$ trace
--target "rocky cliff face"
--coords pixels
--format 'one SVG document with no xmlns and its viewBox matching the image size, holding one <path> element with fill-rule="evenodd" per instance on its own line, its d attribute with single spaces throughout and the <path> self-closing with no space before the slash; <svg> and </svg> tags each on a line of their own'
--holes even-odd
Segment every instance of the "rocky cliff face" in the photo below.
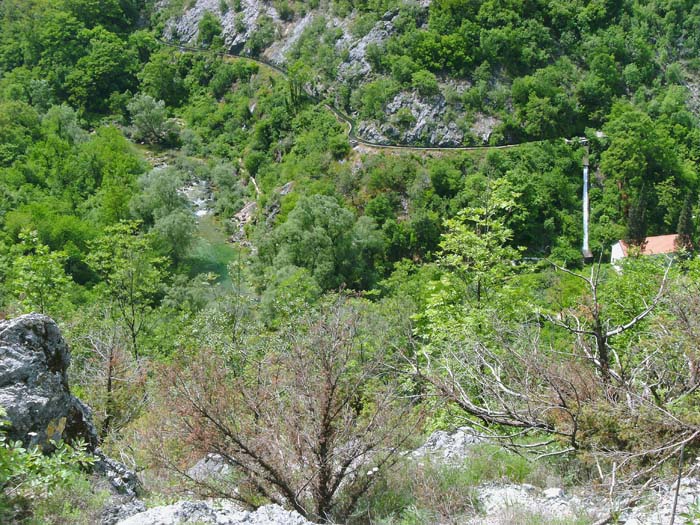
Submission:
<svg viewBox="0 0 700 525">
<path fill-rule="evenodd" d="M 218 0 L 197 0 L 191 8 L 187 9 L 179 16 L 169 21 L 166 27 L 166 36 L 185 43 L 195 44 L 198 34 L 198 23 L 207 11 L 218 16 L 221 20 L 225 45 L 231 52 L 241 52 L 254 33 L 259 29 L 263 17 L 268 17 L 277 28 L 281 23 L 279 15 L 271 3 L 257 0 L 241 0 L 239 9 L 220 10 L 223 4 Z"/>
<path fill-rule="evenodd" d="M 97 435 L 91 419 L 90 410 L 79 400 L 70 394 L 66 372 L 70 362 L 70 353 L 55 322 L 45 315 L 31 314 L 0 322 L 0 405 L 4 408 L 9 425 L 6 430 L 9 439 L 22 441 L 25 446 L 40 446 L 47 451 L 52 447 L 50 441 L 84 439 L 92 450 L 97 446 Z"/>
<path fill-rule="evenodd" d="M 448 103 L 443 94 L 427 97 L 423 97 L 414 91 L 401 91 L 385 107 L 386 118 L 382 121 L 376 120 L 369 120 L 359 123 L 357 132 L 360 136 L 366 139 L 379 144 L 405 144 L 447 147 L 462 146 L 465 134 L 456 121 L 450 118 L 449 113 L 456 114 L 462 109 Z M 488 134 L 484 140 L 488 140 Z"/>
<path fill-rule="evenodd" d="M 355 13 L 341 19 L 320 8 L 299 14 L 289 21 L 282 20 L 272 4 L 257 0 L 241 0 L 237 9 L 229 8 L 223 12 L 220 0 L 198 0 L 166 24 L 165 38 L 193 45 L 197 42 L 199 20 L 209 11 L 221 19 L 225 47 L 231 52 L 246 55 L 249 51 L 248 44 L 258 31 L 270 33 L 260 53 L 261 58 L 282 66 L 286 63 L 287 55 L 309 27 L 321 19 L 329 30 L 335 31 L 340 35 L 335 42 L 335 51 L 338 57 L 344 57 L 337 68 L 337 82 L 329 86 L 313 86 L 314 91 L 333 97 L 338 83 L 355 88 L 376 78 L 367 56 L 368 47 L 381 44 L 395 34 L 397 12 L 389 11 L 363 36 L 353 34 L 352 27 L 357 17 Z M 386 119 L 359 121 L 357 130 L 358 135 L 367 140 L 381 144 L 402 144 L 450 147 L 462 145 L 466 142 L 487 143 L 494 126 L 500 123 L 478 115 L 471 124 L 465 122 L 463 108 L 457 100 L 470 83 L 451 80 L 440 83 L 440 93 L 427 97 L 421 96 L 414 90 L 405 90 L 397 94 L 385 107 Z M 424 0 L 415 4 L 426 22 L 430 1 Z M 263 22 L 267 29 L 260 30 Z"/>
</svg>

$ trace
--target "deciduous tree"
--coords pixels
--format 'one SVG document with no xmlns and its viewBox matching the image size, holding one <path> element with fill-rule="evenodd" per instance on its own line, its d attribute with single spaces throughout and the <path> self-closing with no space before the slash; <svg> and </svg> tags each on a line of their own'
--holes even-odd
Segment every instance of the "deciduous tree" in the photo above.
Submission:
<svg viewBox="0 0 700 525">
<path fill-rule="evenodd" d="M 152 247 L 152 236 L 139 234 L 137 222 L 123 222 L 106 228 L 103 235 L 91 243 L 91 251 L 87 259 L 88 264 L 103 279 L 105 296 L 112 302 L 115 316 L 127 331 L 132 352 L 137 360 L 140 355 L 139 338 L 148 325 L 149 316 L 156 302 L 156 295 L 161 289 L 164 276 L 164 260 L 154 254 Z"/>
<path fill-rule="evenodd" d="M 14 294 L 18 297 L 23 308 L 26 312 L 35 311 L 44 314 L 50 313 L 54 314 L 60 311 L 59 306 L 64 302 L 71 283 L 70 279 L 66 274 L 64 268 L 67 256 L 63 251 L 50 251 L 48 247 L 40 242 L 36 231 L 25 231 L 19 234 L 21 243 L 18 247 L 19 255 L 14 258 L 12 270 L 12 283 Z"/>
<path fill-rule="evenodd" d="M 134 139 L 148 143 L 157 144 L 173 145 L 177 142 L 178 132 L 178 128 L 176 124 L 173 120 L 168 118 L 163 100 L 155 100 L 151 96 L 142 94 L 135 97 L 128 104 L 127 108 L 131 116 L 131 120 L 134 128 L 133 135 Z"/>
</svg>

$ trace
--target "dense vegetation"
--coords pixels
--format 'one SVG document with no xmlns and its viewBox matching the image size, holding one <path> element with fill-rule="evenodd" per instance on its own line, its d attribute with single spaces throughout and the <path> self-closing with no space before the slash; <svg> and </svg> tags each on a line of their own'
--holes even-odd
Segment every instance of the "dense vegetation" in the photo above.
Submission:
<svg viewBox="0 0 700 525">
<path fill-rule="evenodd" d="M 182 52 L 159 41 L 168 13 L 146 0 L 4 0 L 0 6 L 0 307 L 6 317 L 37 310 L 60 321 L 74 351 L 73 390 L 93 407 L 106 448 L 127 451 L 146 471 L 150 488 L 163 488 L 168 480 L 156 464 L 178 472 L 212 449 L 238 460 L 236 486 L 203 488 L 257 505 L 277 499 L 318 520 L 435 522 L 434 498 L 419 495 L 419 509 L 400 491 L 420 491 L 422 476 L 476 484 L 466 473 L 420 471 L 410 488 L 398 473 L 408 467 L 383 452 L 409 446 L 408 435 L 469 421 L 501 435 L 526 430 L 528 442 L 543 441 L 543 453 L 569 453 L 580 477 L 608 483 L 611 464 L 632 483 L 659 469 L 683 445 L 697 448 L 699 368 L 695 332 L 700 315 L 696 258 L 700 143 L 697 94 L 700 7 L 690 0 L 556 1 L 434 0 L 427 12 L 406 1 L 274 2 L 282 17 L 291 20 L 311 8 L 328 9 L 341 18 L 353 13 L 353 31 L 365 35 L 389 9 L 398 14 L 398 33 L 368 50 L 372 71 L 362 82 L 338 81 L 337 33 L 313 22 L 288 54 L 288 77 L 252 61 L 221 58 L 221 27 L 215 15 L 201 18 L 197 52 Z M 362 154 L 350 147 L 345 124 L 305 91 L 313 77 L 314 90 L 357 118 L 381 118 L 389 98 L 402 89 L 426 98 L 443 93 L 465 125 L 482 113 L 499 117 L 492 143 L 546 139 L 511 149 L 444 153 Z M 562 138 L 588 136 L 593 173 L 591 191 L 591 248 L 605 261 L 611 243 L 621 238 L 637 244 L 647 235 L 681 232 L 685 251 L 668 271 L 661 260 L 633 259 L 618 274 L 606 265 L 582 268 L 581 147 Z M 0 443 L 0 488 L 24 477 L 53 480 L 32 453 Z M 51 523 L 51 515 L 77 512 L 13 489 L 14 501 L 0 501 L 0 511 Z M 347 479 L 328 463 L 337 458 L 373 462 L 388 475 Z M 183 188 L 196 182 L 213 189 L 212 214 L 196 217 Z M 61 448 L 70 481 L 57 492 L 86 490 L 75 465 L 84 459 Z M 275 37 L 267 21 L 247 44 L 250 54 L 260 54 Z M 447 92 L 449 79 L 470 84 L 461 94 Z M 293 494 L 306 483 L 313 486 L 302 506 Z M 11 458 L 38 465 L 18 474 Z M 304 432 L 309 433 L 300 451 L 291 445 Z"/>
<path fill-rule="evenodd" d="M 381 104 L 399 90 L 413 87 L 424 94 L 436 93 L 439 81 L 454 78 L 467 81 L 469 88 L 459 92 L 448 86 L 441 89 L 457 111 L 468 121 L 480 112 L 497 114 L 503 122 L 493 138 L 520 141 L 526 138 L 555 137 L 580 135 L 589 127 L 600 127 L 608 121 L 611 109 L 619 99 L 630 99 L 645 107 L 660 92 L 670 90 L 683 98 L 685 92 L 672 86 L 680 86 L 697 73 L 698 40 L 694 30 L 700 15 L 694 2 L 635 1 L 613 2 L 562 2 L 552 1 L 496 2 L 469 0 L 432 1 L 428 12 L 409 2 L 333 2 L 334 9 L 342 14 L 355 7 L 359 13 L 352 26 L 356 34 L 365 35 L 388 10 L 399 13 L 394 20 L 395 32 L 387 42 L 369 45 L 368 58 L 372 66 L 374 80 L 366 85 L 352 86 L 353 96 L 347 86 L 334 86 L 336 95 L 346 105 L 368 115 L 381 111 Z M 332 44 L 342 35 L 318 24 L 308 30 L 292 56 L 323 74 L 325 81 L 334 85 L 340 58 L 332 52 Z"/>
</svg>

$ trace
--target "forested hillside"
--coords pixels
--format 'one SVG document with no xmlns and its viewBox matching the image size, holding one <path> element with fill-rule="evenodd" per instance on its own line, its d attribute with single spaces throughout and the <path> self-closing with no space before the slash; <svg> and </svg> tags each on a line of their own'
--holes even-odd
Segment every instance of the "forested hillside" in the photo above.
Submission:
<svg viewBox="0 0 700 525">
<path fill-rule="evenodd" d="M 698 327 L 700 323 L 698 243 L 700 130 L 700 5 L 691 0 L 366 0 L 160 0 L 5 0 L 0 3 L 0 318 L 35 312 L 55 317 L 72 349 L 72 392 L 92 407 L 102 447 L 138 469 L 149 501 L 157 502 L 184 490 L 236 500 L 252 507 L 278 502 L 314 521 L 348 523 L 465 523 L 484 509 L 470 491 L 491 478 L 544 485 L 546 475 L 604 491 L 635 490 L 668 474 L 682 449 L 689 470 L 700 446 Z M 104 497 L 90 485 L 67 445 L 48 466 L 3 442 L 0 451 L 0 521 L 31 523 L 96 523 Z M 430 432 L 468 425 L 492 437 L 479 454 L 496 457 L 494 470 L 410 463 L 402 453 L 420 444 Z M 232 470 L 212 485 L 181 474 L 208 453 L 219 453 Z M 590 244 L 595 264 L 583 262 L 582 165 L 590 162 Z M 675 257 L 640 257 L 647 236 L 678 233 Z M 619 269 L 608 265 L 611 244 L 624 239 L 631 253 Z"/>
</svg>

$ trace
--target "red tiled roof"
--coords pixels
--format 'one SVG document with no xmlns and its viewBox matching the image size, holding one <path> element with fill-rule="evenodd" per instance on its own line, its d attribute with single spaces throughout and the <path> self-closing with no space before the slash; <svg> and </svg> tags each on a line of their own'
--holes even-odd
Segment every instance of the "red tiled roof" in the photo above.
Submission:
<svg viewBox="0 0 700 525">
<path fill-rule="evenodd" d="M 641 254 L 644 255 L 651 255 L 673 253 L 677 251 L 676 240 L 678 236 L 677 234 L 671 234 L 667 235 L 663 235 L 650 237 L 646 237 Z M 621 239 L 620 241 L 624 256 L 628 255 L 628 244 Z"/>
</svg>

